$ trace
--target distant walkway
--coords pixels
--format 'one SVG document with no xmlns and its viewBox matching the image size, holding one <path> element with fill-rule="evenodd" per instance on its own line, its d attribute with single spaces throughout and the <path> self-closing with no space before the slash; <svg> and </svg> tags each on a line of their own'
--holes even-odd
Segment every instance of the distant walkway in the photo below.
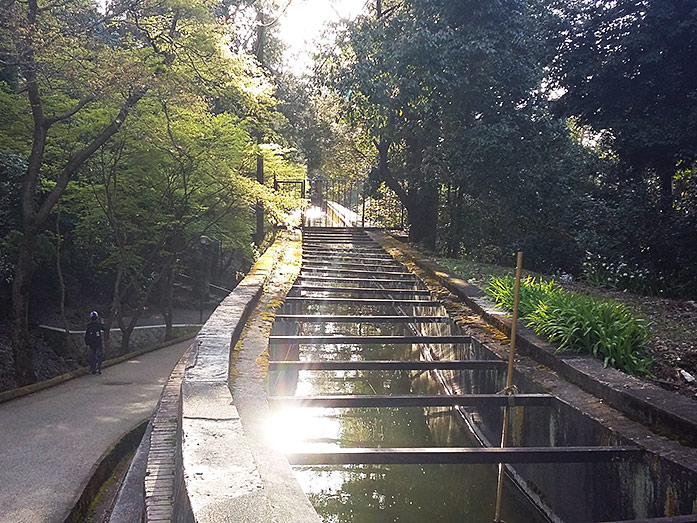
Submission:
<svg viewBox="0 0 697 523">
<path fill-rule="evenodd" d="M 67 515 L 96 462 L 111 445 L 139 422 L 152 414 L 167 378 L 178 360 L 191 344 L 190 340 L 154 351 L 104 369 L 101 376 L 84 376 L 34 394 L 0 405 L 0 523 L 13 523 L 62 522 Z"/>
</svg>

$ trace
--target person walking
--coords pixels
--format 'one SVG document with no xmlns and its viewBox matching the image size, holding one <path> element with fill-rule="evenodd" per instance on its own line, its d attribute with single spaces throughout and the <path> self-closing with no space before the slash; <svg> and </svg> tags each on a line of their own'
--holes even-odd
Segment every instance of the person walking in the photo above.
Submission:
<svg viewBox="0 0 697 523">
<path fill-rule="evenodd" d="M 103 348 L 103 334 L 105 331 L 105 325 L 100 319 L 97 311 L 90 312 L 90 321 L 86 327 L 85 336 L 85 342 L 89 351 L 88 355 L 90 367 L 90 374 L 101 374 L 101 368 L 104 355 Z"/>
</svg>

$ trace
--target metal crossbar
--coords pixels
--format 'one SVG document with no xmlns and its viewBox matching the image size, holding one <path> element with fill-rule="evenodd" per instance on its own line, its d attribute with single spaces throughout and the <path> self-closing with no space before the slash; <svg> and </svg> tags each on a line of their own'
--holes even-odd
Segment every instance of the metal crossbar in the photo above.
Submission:
<svg viewBox="0 0 697 523">
<path fill-rule="evenodd" d="M 341 292 L 366 293 L 372 295 L 377 293 L 384 294 L 410 294 L 426 296 L 430 296 L 430 291 L 423 289 L 400 289 L 378 288 L 354 287 L 337 287 L 314 285 L 293 285 L 290 290 L 304 291 L 325 292 L 334 293 Z"/>
<path fill-rule="evenodd" d="M 369 295 L 429 295 L 421 281 L 368 236 L 350 228 L 305 228 L 303 232 L 303 267 L 292 289 L 296 291 L 365 293 Z M 357 464 L 422 464 L 585 463 L 620 462 L 639 459 L 645 451 L 635 446 L 558 447 L 502 447 L 489 448 L 443 447 L 419 448 L 344 448 L 286 454 L 290 463 L 296 465 Z M 550 407 L 558 400 L 551 394 L 407 394 L 394 395 L 270 396 L 270 406 L 337 408 L 466 407 L 503 408 L 505 412 L 514 407 Z M 417 361 L 385 360 L 318 360 L 310 361 L 286 360 L 280 361 L 275 358 L 268 365 L 274 376 L 295 375 L 300 371 L 424 371 L 437 370 L 460 371 L 498 371 L 508 363 L 501 360 L 421 360 Z M 270 355 L 285 351 L 298 356 L 298 345 L 353 344 L 460 344 L 473 342 L 469 336 L 329 336 L 269 336 Z M 358 315 L 313 314 L 278 314 L 275 321 L 306 323 L 438 323 L 451 321 L 447 316 Z M 395 299 L 323 298 L 304 296 L 286 297 L 286 303 L 371 305 L 440 306 L 440 302 L 415 299 Z M 422 285 L 421 289 L 368 287 L 385 284 Z"/>
<path fill-rule="evenodd" d="M 350 251 L 326 251 L 322 252 L 315 249 L 303 251 L 303 258 L 314 258 L 323 257 L 327 255 L 343 258 L 371 258 L 383 260 L 395 260 L 392 256 L 384 252 L 358 252 L 358 253 Z"/>
<path fill-rule="evenodd" d="M 397 344 L 415 344 L 420 343 L 443 344 L 469 344 L 473 339 L 469 336 L 454 335 L 438 336 L 357 336 L 352 335 L 348 336 L 297 336 L 273 335 L 268 337 L 270 345 L 279 344 L 289 344 L 293 343 L 302 344 Z"/>
<path fill-rule="evenodd" d="M 408 277 L 409 280 L 417 281 L 415 275 L 406 271 L 396 271 L 374 270 L 344 269 L 339 268 L 313 267 L 303 266 L 301 269 L 301 276 L 306 275 L 308 271 L 319 272 L 330 274 L 354 274 L 374 276 L 381 275 L 397 276 Z"/>
<path fill-rule="evenodd" d="M 353 268 L 361 269 L 370 267 L 394 269 L 404 269 L 398 272 L 408 273 L 408 272 L 400 262 L 378 263 L 379 262 L 371 263 L 338 262 L 328 260 L 326 261 L 318 261 L 304 262 L 302 266 L 305 268 L 315 268 L 328 269 L 337 268 L 341 269 L 346 268 L 348 269 Z"/>
<path fill-rule="evenodd" d="M 318 276 L 300 275 L 296 280 L 297 283 L 299 281 L 318 282 L 353 283 L 364 284 L 368 283 L 373 284 L 392 284 L 415 285 L 420 284 L 419 280 L 391 279 L 377 279 L 355 278 L 330 277 L 328 276 Z M 391 287 L 385 287 L 389 289 Z"/>
<path fill-rule="evenodd" d="M 340 255 L 324 255 L 319 254 L 315 255 L 303 255 L 302 260 L 305 262 L 323 262 L 330 261 L 334 262 L 353 261 L 357 260 L 361 262 L 379 262 L 394 263 L 397 261 L 393 258 L 388 256 L 384 257 L 374 256 L 362 256 Z"/>
<path fill-rule="evenodd" d="M 383 250 L 377 251 L 362 252 L 362 251 L 355 252 L 354 250 L 322 250 L 314 248 L 310 248 L 302 251 L 303 258 L 310 257 L 315 257 L 327 255 L 342 257 L 353 257 L 361 255 L 369 258 L 371 257 L 388 260 L 395 260 L 392 256 Z"/>
<path fill-rule="evenodd" d="M 434 307 L 441 306 L 440 302 L 436 301 L 398 299 L 381 299 L 359 298 L 323 297 L 286 297 L 285 302 L 290 303 L 323 304 L 342 304 L 365 305 L 374 305 L 379 306 L 396 305 Z"/>
<path fill-rule="evenodd" d="M 307 370 L 326 371 L 365 370 L 483 370 L 499 369 L 506 366 L 506 362 L 502 360 L 451 360 L 417 361 L 374 360 L 366 361 L 343 360 L 327 360 L 323 361 L 269 361 L 269 370 Z"/>
<path fill-rule="evenodd" d="M 311 246 L 303 247 L 303 253 L 322 254 L 328 253 L 353 254 L 383 254 L 386 252 L 380 247 L 370 247 L 366 246 L 362 247 L 345 248 L 339 247 L 334 248 L 322 247 L 320 243 L 318 246 Z"/>
<path fill-rule="evenodd" d="M 448 407 L 456 406 L 507 407 L 525 406 L 532 407 L 549 407 L 555 399 L 554 395 L 544 394 L 519 394 L 513 395 L 489 394 L 450 395 L 446 394 L 434 395 L 414 395 L 340 395 L 318 396 L 269 396 L 269 403 L 273 406 L 341 408 L 376 407 L 433 407 L 437 406 Z"/>
<path fill-rule="evenodd" d="M 378 464 L 489 464 L 508 463 L 512 464 L 533 463 L 592 463 L 629 461 L 639 459 L 643 452 L 640 448 L 629 446 L 592 446 L 588 447 L 517 447 L 497 448 L 442 447 L 420 448 L 345 448 L 316 451 L 290 452 L 286 455 L 290 463 L 294 465 Z"/>
<path fill-rule="evenodd" d="M 382 316 L 378 315 L 313 315 L 291 314 L 278 314 L 274 317 L 276 321 L 291 321 L 313 323 L 352 323 L 356 322 L 367 323 L 446 323 L 450 321 L 449 316 L 408 316 L 386 315 Z"/>
<path fill-rule="evenodd" d="M 370 239 L 346 238 L 322 238 L 316 237 L 318 238 L 307 239 L 309 240 L 303 240 L 302 245 L 305 246 L 310 246 L 328 244 L 345 244 L 368 245 L 375 245 L 374 241 Z"/>
</svg>

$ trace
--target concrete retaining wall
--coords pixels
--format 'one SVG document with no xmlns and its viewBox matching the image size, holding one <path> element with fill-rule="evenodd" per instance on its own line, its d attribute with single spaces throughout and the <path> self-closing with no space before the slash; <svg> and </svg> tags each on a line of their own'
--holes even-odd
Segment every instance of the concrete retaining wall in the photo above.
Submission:
<svg viewBox="0 0 697 523">
<path fill-rule="evenodd" d="M 228 385 L 231 352 L 241 336 L 246 320 L 263 292 L 263 288 L 282 251 L 284 242 L 281 236 L 266 252 L 232 293 L 222 301 L 199 332 L 193 349 L 192 362 L 185 371 L 181 387 L 180 433 L 178 438 L 176 476 L 173 486 L 174 521 L 218 522 L 223 521 L 264 521 L 267 508 L 262 481 L 256 466 Z"/>
<path fill-rule="evenodd" d="M 39 328 L 45 341 L 49 344 L 56 353 L 64 357 L 72 358 L 79 361 L 87 356 L 84 340 L 85 330 L 69 330 L 68 346 L 66 346 L 64 329 L 40 324 Z M 150 347 L 160 345 L 165 342 L 165 325 L 154 325 L 152 326 L 136 326 L 130 336 L 129 351 L 138 351 Z M 105 359 L 118 356 L 122 337 L 120 328 L 112 328 L 109 332 L 109 348 L 106 352 Z M 194 334 L 201 326 L 196 324 L 178 324 L 173 326 L 174 338 L 179 338 L 189 334 Z"/>
<path fill-rule="evenodd" d="M 639 519 L 697 513 L 697 453 L 694 448 L 665 437 L 673 429 L 686 438 L 696 438 L 697 428 L 686 430 L 682 428 L 697 420 L 697 404 L 689 399 L 664 391 L 613 369 L 605 369 L 599 361 L 586 355 L 554 354 L 555 348 L 524 328 L 519 328 L 518 345 L 523 351 L 516 359 L 515 383 L 521 393 L 551 393 L 561 399 L 550 409 L 528 407 L 513 409 L 510 446 L 584 446 L 633 444 L 646 449 L 643 459 L 628 463 L 521 465 L 507 468 L 523 483 L 529 495 L 551 508 L 551 513 L 565 521 L 601 521 L 623 519 Z M 452 274 L 414 249 L 388 237 L 383 233 L 372 233 L 399 261 L 415 263 L 425 274 L 447 288 L 495 327 L 508 335 L 510 331 L 510 319 L 493 308 L 494 304 L 485 299 L 480 290 Z M 487 371 L 474 373 L 440 372 L 445 384 L 453 391 L 467 394 L 502 390 L 505 385 L 505 374 Z M 439 359 L 473 359 L 507 358 L 508 345 L 491 338 L 486 346 L 475 343 L 464 354 L 449 346 L 437 346 L 432 357 Z M 501 409 L 478 409 L 462 412 L 488 444 L 498 445 L 502 421 Z M 638 417 L 633 399 L 642 391 L 643 415 Z M 425 325 L 423 334 L 441 334 L 439 325 Z M 662 423 L 666 430 L 662 432 L 655 428 Z M 629 415 L 623 416 L 607 404 Z M 433 387 L 432 381 L 421 386 Z M 580 377 L 578 369 L 586 370 Z M 455 318 L 458 312 L 449 310 Z"/>
</svg>

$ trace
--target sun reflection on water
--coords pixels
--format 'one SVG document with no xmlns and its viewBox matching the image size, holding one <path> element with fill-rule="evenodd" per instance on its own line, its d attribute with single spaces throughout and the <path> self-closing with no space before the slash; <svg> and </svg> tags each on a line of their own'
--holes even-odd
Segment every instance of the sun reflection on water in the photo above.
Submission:
<svg viewBox="0 0 697 523">
<path fill-rule="evenodd" d="M 341 430 L 341 425 L 339 417 L 327 416 L 327 409 L 302 407 L 296 408 L 290 408 L 280 409 L 272 413 L 267 422 L 266 433 L 269 444 L 278 451 L 286 453 L 293 452 L 299 452 L 310 447 L 314 450 L 338 449 Z"/>
</svg>

